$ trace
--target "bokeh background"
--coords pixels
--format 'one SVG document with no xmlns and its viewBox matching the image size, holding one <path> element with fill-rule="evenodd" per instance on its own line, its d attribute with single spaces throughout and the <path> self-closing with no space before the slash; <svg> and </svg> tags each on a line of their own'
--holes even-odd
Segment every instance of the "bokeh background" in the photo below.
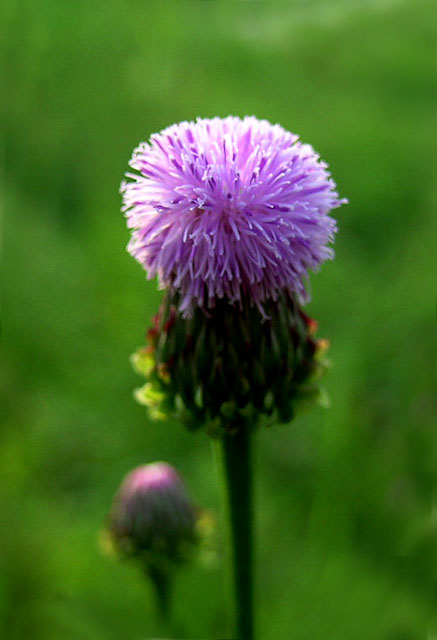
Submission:
<svg viewBox="0 0 437 640">
<path fill-rule="evenodd" d="M 170 422 L 152 423 L 131 396 L 141 381 L 130 368 L 129 356 L 140 344 L 161 295 L 125 250 L 128 236 L 120 209 L 119 185 L 134 146 L 174 121 L 204 117 L 251 114 L 279 123 L 313 145 L 329 163 L 340 192 L 351 203 L 338 211 L 337 259 L 312 278 L 313 299 L 307 311 L 319 320 L 319 335 L 330 339 L 332 368 L 325 381 L 332 405 L 300 416 L 289 426 L 258 432 L 256 449 L 257 537 L 257 615 L 260 640 L 418 640 L 430 638 L 436 595 L 436 519 L 431 518 L 433 468 L 431 332 L 433 312 L 433 255 L 435 251 L 437 60 L 437 6 L 431 1 L 187 2 L 33 0 L 27 3 L 3 0 L 1 54 L 6 74 L 3 94 L 5 150 L 4 192 L 1 413 L 0 637 L 10 640 L 138 640 L 159 635 L 150 591 L 137 568 L 103 556 L 98 541 L 113 494 L 124 474 L 137 464 L 165 459 L 180 469 L 197 504 L 219 513 L 220 492 L 209 439 Z M 178 576 L 173 636 L 180 638 L 223 638 L 227 636 L 221 549 L 215 559 L 196 563 Z"/>
</svg>

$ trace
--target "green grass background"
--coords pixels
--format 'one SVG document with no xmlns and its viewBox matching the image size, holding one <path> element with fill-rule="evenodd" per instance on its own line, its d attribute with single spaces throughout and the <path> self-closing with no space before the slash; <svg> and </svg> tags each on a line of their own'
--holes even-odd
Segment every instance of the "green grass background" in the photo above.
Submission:
<svg viewBox="0 0 437 640">
<path fill-rule="evenodd" d="M 5 79 L 2 98 L 5 145 L 2 299 L 0 593 L 0 637 L 10 640 L 138 640 L 158 636 L 150 590 L 135 567 L 115 562 L 100 553 L 98 540 L 113 494 L 125 473 L 135 465 L 163 458 L 180 469 L 197 504 L 219 512 L 220 490 L 208 438 L 170 422 L 153 424 L 132 398 L 132 389 L 142 381 L 131 370 L 128 357 L 139 346 L 160 298 L 155 282 L 147 282 L 139 265 L 125 252 L 128 236 L 120 209 L 119 185 L 134 145 L 172 122 L 202 117 L 251 114 L 279 123 L 313 145 L 329 164 L 340 191 L 351 203 L 339 210 L 336 258 L 312 278 L 313 299 L 307 311 L 319 320 L 319 335 L 330 339 L 332 368 L 325 382 L 333 406 L 301 415 L 289 426 L 258 432 L 256 450 L 257 542 L 257 625 L 262 640 L 418 640 L 431 638 L 436 595 L 436 520 L 431 518 L 432 482 L 436 465 L 432 425 L 432 333 L 436 201 L 437 7 L 432 1 L 196 2 L 3 0 L 1 50 Z M 227 634 L 221 553 L 214 564 L 197 563 L 178 575 L 173 636 L 180 638 L 225 638 Z"/>
</svg>

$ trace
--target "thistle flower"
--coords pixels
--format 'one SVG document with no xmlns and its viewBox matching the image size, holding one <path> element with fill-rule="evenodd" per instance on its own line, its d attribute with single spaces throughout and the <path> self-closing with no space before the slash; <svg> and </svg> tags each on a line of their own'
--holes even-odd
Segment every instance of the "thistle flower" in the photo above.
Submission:
<svg viewBox="0 0 437 640">
<path fill-rule="evenodd" d="M 115 498 L 109 518 L 108 530 L 117 549 L 123 556 L 143 555 L 148 563 L 157 557 L 177 562 L 183 559 L 195 539 L 196 514 L 181 478 L 174 468 L 162 461 L 136 468 L 126 476 Z"/>
<path fill-rule="evenodd" d="M 190 429 L 204 428 L 212 435 L 220 435 L 231 525 L 238 637 L 253 640 L 251 514 L 252 510 L 250 449 L 251 431 L 264 417 L 269 422 L 289 422 L 303 400 L 319 398 L 315 380 L 325 368 L 320 357 L 328 342 L 314 339 L 316 324 L 298 306 L 309 298 L 306 284 L 309 274 L 334 255 L 330 246 L 337 227 L 329 212 L 342 204 L 326 166 L 312 148 L 279 126 L 252 118 L 227 117 L 185 122 L 169 127 L 135 149 L 130 165 L 139 173 L 129 173 L 121 188 L 128 225 L 133 234 L 127 249 L 142 264 L 150 278 L 158 274 L 161 287 L 168 290 L 147 337 L 148 344 L 133 356 L 134 366 L 148 381 L 136 394 L 156 419 L 170 414 L 182 418 Z"/>
<path fill-rule="evenodd" d="M 265 315 L 264 302 L 276 299 L 285 293 L 295 296 L 302 302 L 308 298 L 305 284 L 308 274 L 334 255 L 328 244 L 333 240 L 337 225 L 328 213 L 346 201 L 339 198 L 327 168 L 310 145 L 301 143 L 297 136 L 284 130 L 281 126 L 251 117 L 223 119 L 199 119 L 174 125 L 151 137 L 150 143 L 142 143 L 134 152 L 130 164 L 139 174 L 128 173 L 121 187 L 128 226 L 133 231 L 128 250 L 145 268 L 150 279 L 158 274 L 161 287 L 178 294 L 178 308 L 185 317 L 191 315 L 196 307 L 213 308 L 219 298 L 241 305 L 246 299 Z"/>
</svg>

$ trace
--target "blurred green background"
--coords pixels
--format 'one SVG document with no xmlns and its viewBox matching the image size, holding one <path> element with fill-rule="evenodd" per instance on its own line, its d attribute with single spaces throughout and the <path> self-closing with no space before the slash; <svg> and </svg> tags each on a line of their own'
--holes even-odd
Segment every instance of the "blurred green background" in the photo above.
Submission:
<svg viewBox="0 0 437 640">
<path fill-rule="evenodd" d="M 338 211 L 337 259 L 312 278 L 313 299 L 307 311 L 319 320 L 319 336 L 330 338 L 332 368 L 325 382 L 333 406 L 301 415 L 289 426 L 257 433 L 257 613 L 260 640 L 421 640 L 429 637 L 436 597 L 436 520 L 429 517 L 433 471 L 431 331 L 436 202 L 437 12 L 436 2 L 248 2 L 44 1 L 23 2 L 3 0 L 1 55 L 6 75 L 3 94 L 5 147 L 2 312 L 3 349 L 1 429 L 0 636 L 11 640 L 145 639 L 160 634 L 154 619 L 150 590 L 135 567 L 115 562 L 101 554 L 98 541 L 113 495 L 124 474 L 137 464 L 163 459 L 180 468 L 198 505 L 219 511 L 220 492 L 208 438 L 169 422 L 153 424 L 132 398 L 132 390 L 143 381 L 132 372 L 128 357 L 142 342 L 161 295 L 125 250 L 128 235 L 120 208 L 119 185 L 134 145 L 173 122 L 202 117 L 251 114 L 279 123 L 313 145 L 330 166 L 340 191 L 351 203 Z M 178 575 L 174 636 L 182 638 L 224 638 L 226 634 L 222 558 L 211 564 L 198 563 Z"/>
</svg>

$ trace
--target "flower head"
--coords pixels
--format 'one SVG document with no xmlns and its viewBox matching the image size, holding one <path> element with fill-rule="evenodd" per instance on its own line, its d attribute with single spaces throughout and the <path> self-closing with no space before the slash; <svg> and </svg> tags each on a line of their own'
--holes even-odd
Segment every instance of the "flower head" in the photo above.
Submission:
<svg viewBox="0 0 437 640">
<path fill-rule="evenodd" d="M 109 530 L 111 537 L 119 551 L 126 556 L 146 552 L 151 556 L 158 554 L 173 560 L 179 560 L 182 552 L 195 540 L 196 513 L 181 478 L 174 468 L 162 461 L 137 467 L 126 476 L 114 500 L 109 519 Z"/>
<path fill-rule="evenodd" d="M 261 310 L 265 301 L 277 298 L 283 292 L 297 295 L 302 301 L 306 298 L 305 281 L 309 272 L 334 255 L 329 245 L 333 239 L 337 223 L 327 214 L 346 201 L 339 198 L 327 168 L 310 145 L 301 143 L 297 136 L 284 130 L 281 126 L 251 117 L 202 119 L 176 124 L 151 137 L 150 143 L 143 143 L 135 150 L 130 164 L 139 174 L 127 174 L 129 180 L 122 183 L 124 207 L 132 237 L 128 249 L 152 277 L 158 274 L 161 286 L 178 294 L 180 312 L 189 316 L 196 307 L 213 307 L 219 297 L 234 303 L 247 299 Z"/>
</svg>

